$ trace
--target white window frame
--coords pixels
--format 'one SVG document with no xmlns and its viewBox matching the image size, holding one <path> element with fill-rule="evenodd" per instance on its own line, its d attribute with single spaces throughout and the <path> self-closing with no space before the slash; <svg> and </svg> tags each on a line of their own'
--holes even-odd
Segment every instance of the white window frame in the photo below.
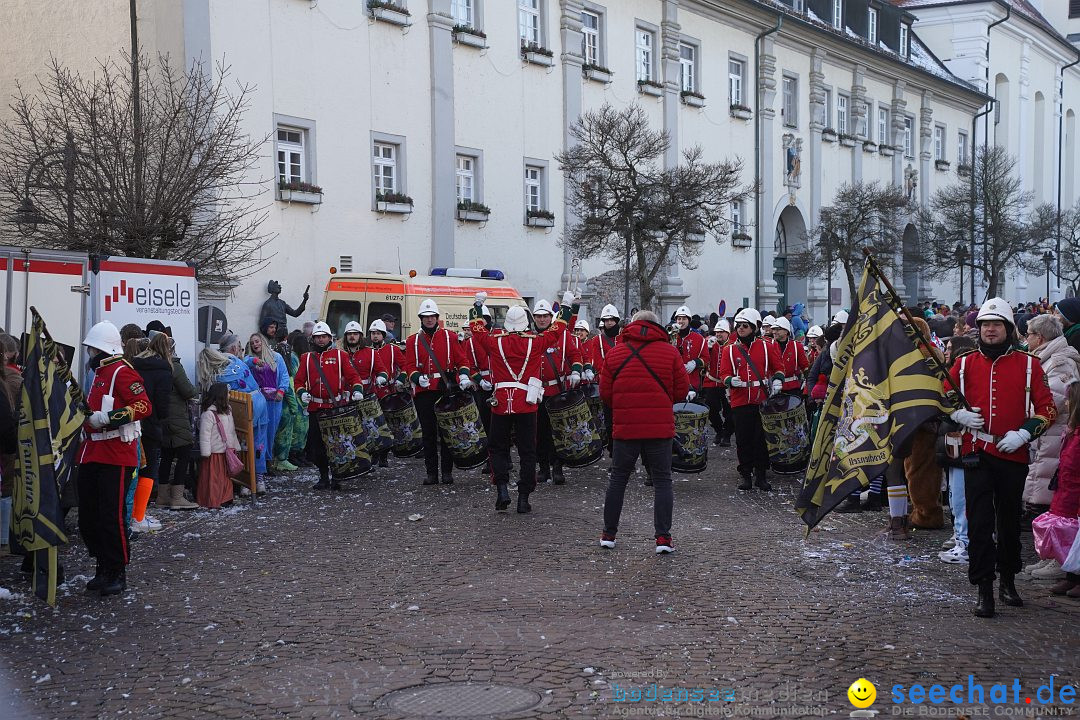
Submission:
<svg viewBox="0 0 1080 720">
<path fill-rule="evenodd" d="M 878 10 L 873 7 L 869 7 L 867 17 L 868 21 L 867 38 L 869 42 L 873 47 L 877 47 L 878 43 Z"/>
<path fill-rule="evenodd" d="M 283 142 L 277 139 L 279 131 L 300 132 L 300 173 L 298 181 L 317 185 L 317 176 L 315 134 L 316 125 L 314 120 L 275 113 L 273 117 L 275 129 L 274 133 L 275 149 L 274 155 L 275 167 L 279 185 L 283 179 L 281 172 L 279 148 L 284 147 L 288 152 L 296 149 L 296 143 Z M 291 181 L 292 177 L 290 172 L 287 176 Z"/>
<path fill-rule="evenodd" d="M 798 127 L 799 102 L 798 91 L 798 76 L 785 73 L 782 78 L 782 103 L 783 125 L 790 127 Z"/>
<path fill-rule="evenodd" d="M 523 180 L 524 186 L 524 205 L 527 216 L 528 211 L 547 210 L 547 191 L 546 187 L 548 163 L 527 157 L 524 164 Z"/>
<path fill-rule="evenodd" d="M 585 64 L 596 66 L 603 66 L 602 55 L 602 28 L 603 18 L 601 13 L 587 5 L 582 12 L 582 53 Z M 586 15 L 595 18 L 596 26 L 592 28 L 587 27 L 584 21 Z"/>
<path fill-rule="evenodd" d="M 399 193 L 398 152 L 398 147 L 392 143 L 374 142 L 372 146 L 372 160 L 375 171 L 373 175 L 373 184 L 376 194 Z M 385 183 L 389 178 L 389 186 Z"/>
<path fill-rule="evenodd" d="M 824 111 L 822 120 L 824 127 L 835 131 L 835 127 L 832 125 L 832 121 L 834 110 L 832 106 L 833 100 L 833 91 L 830 87 L 823 88 L 824 98 Z"/>
<path fill-rule="evenodd" d="M 732 235 L 742 233 L 744 224 L 742 220 L 743 214 L 742 201 L 733 201 L 731 204 L 731 229 Z"/>
<path fill-rule="evenodd" d="M 970 147 L 968 133 L 964 130 L 958 130 L 958 149 L 957 164 L 968 164 L 969 151 Z"/>
<path fill-rule="evenodd" d="M 909 56 L 910 34 L 910 29 L 907 23 L 901 23 L 899 31 L 899 52 L 901 56 L 905 58 Z"/>
<path fill-rule="evenodd" d="M 656 82 L 656 40 L 657 36 L 655 30 L 639 25 L 635 26 L 635 75 L 637 81 Z"/>
<path fill-rule="evenodd" d="M 938 124 L 934 128 L 934 160 L 946 160 L 947 132 L 946 126 Z"/>
<path fill-rule="evenodd" d="M 745 59 L 739 56 L 729 55 L 728 66 L 728 77 L 729 105 L 747 105 L 745 92 L 746 82 L 746 76 L 745 76 L 747 64 Z"/>
<path fill-rule="evenodd" d="M 456 24 L 463 25 L 476 29 L 479 28 L 478 4 L 480 0 L 451 0 L 451 14 Z"/>
<path fill-rule="evenodd" d="M 545 47 L 545 38 L 543 18 L 543 0 L 518 0 L 518 14 L 519 36 L 520 43 L 524 46 L 532 46 Z"/>
<path fill-rule="evenodd" d="M 304 131 L 300 129 L 278 124 L 276 132 L 276 156 L 278 180 L 279 184 L 288 184 L 294 182 L 307 182 L 305 170 L 306 160 L 305 161 Z M 296 135 L 296 140 L 288 137 L 282 139 L 282 134 L 287 136 Z"/>
<path fill-rule="evenodd" d="M 850 95 L 839 90 L 837 94 L 836 115 L 836 127 L 838 134 L 845 135 L 851 134 L 850 119 Z"/>
<path fill-rule="evenodd" d="M 891 144 L 891 137 L 890 133 L 891 127 L 891 117 L 890 108 L 881 105 L 878 109 L 877 121 L 879 138 L 878 143 L 887 145 Z"/>
<path fill-rule="evenodd" d="M 458 153 L 456 157 L 455 175 L 456 179 L 455 190 L 457 202 L 479 203 L 477 196 L 476 179 L 477 164 L 475 157 Z"/>
<path fill-rule="evenodd" d="M 905 158 L 914 158 L 914 144 L 915 140 L 914 119 L 910 116 L 905 116 L 904 121 L 903 150 Z"/>
<path fill-rule="evenodd" d="M 374 208 L 376 200 L 376 194 L 388 191 L 377 187 L 376 174 L 379 168 L 393 167 L 391 178 L 393 187 L 389 192 L 407 195 L 407 160 L 406 145 L 404 136 L 390 134 L 372 131 L 369 146 L 369 154 L 371 165 L 372 190 L 371 195 Z M 393 149 L 392 158 L 381 157 L 377 160 L 374 152 L 377 147 L 388 146 Z M 383 173 L 382 178 L 387 177 Z"/>
<path fill-rule="evenodd" d="M 833 0 L 833 18 L 832 25 L 834 29 L 842 31 L 844 28 L 843 15 L 843 0 Z"/>
<path fill-rule="evenodd" d="M 700 93 L 700 48 L 698 44 L 685 41 L 679 42 L 680 87 L 681 91 Z M 688 59 L 684 57 L 684 49 L 689 51 L 692 57 Z M 689 73 L 689 84 L 687 81 Z"/>
</svg>

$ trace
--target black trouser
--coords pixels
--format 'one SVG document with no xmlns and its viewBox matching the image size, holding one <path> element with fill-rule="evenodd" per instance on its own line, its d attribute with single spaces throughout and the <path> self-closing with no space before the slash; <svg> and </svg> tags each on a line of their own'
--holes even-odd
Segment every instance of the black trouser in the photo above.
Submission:
<svg viewBox="0 0 1080 720">
<path fill-rule="evenodd" d="M 751 474 L 754 469 L 767 470 L 769 463 L 769 454 L 758 405 L 754 403 L 732 408 L 735 426 L 736 447 L 739 473 L 745 476 Z"/>
<path fill-rule="evenodd" d="M 441 454 L 442 466 L 442 474 L 447 475 L 452 474 L 453 466 L 453 460 L 449 447 L 442 442 L 437 423 L 434 407 L 442 394 L 435 391 L 426 391 L 415 394 L 414 405 L 422 428 L 425 469 L 428 475 L 437 475 L 439 471 L 439 460 Z"/>
<path fill-rule="evenodd" d="M 80 465 L 78 478 L 79 502 L 79 525 L 80 533 L 89 553 L 108 571 L 119 571 L 130 561 L 125 519 L 125 501 L 134 468 L 100 463 L 85 463 Z"/>
<path fill-rule="evenodd" d="M 608 438 L 607 448 L 610 455 L 613 451 L 613 415 L 612 408 L 604 403 L 603 407 L 604 411 L 604 421 L 606 437 Z"/>
<path fill-rule="evenodd" d="M 672 520 L 673 506 L 673 492 L 671 476 L 672 448 L 672 439 L 613 440 L 612 470 L 605 498 L 604 511 L 605 532 L 613 535 L 617 532 L 624 500 L 625 490 L 639 455 L 648 467 L 652 477 L 654 498 L 654 530 L 657 537 L 669 534 Z"/>
<path fill-rule="evenodd" d="M 314 411 L 309 417 L 306 447 L 307 457 L 319 470 L 321 479 L 325 480 L 329 479 L 329 461 L 327 452 L 319 425 L 319 411 Z"/>
<path fill-rule="evenodd" d="M 511 430 L 515 431 L 515 442 L 520 460 L 518 492 L 527 495 L 536 488 L 536 437 L 537 413 L 505 414 L 492 413 L 488 447 L 495 484 L 508 484 L 510 465 L 510 440 Z"/>
<path fill-rule="evenodd" d="M 1005 460 L 980 451 L 978 468 L 965 470 L 965 492 L 969 542 L 968 548 L 969 560 L 968 577 L 973 585 L 985 580 L 993 580 L 996 571 L 1002 575 L 1015 575 L 1021 568 L 1020 517 L 1022 509 L 1022 496 L 1028 469 L 1028 465 Z"/>
<path fill-rule="evenodd" d="M 728 400 L 725 388 L 721 387 L 714 387 L 705 389 L 705 402 L 709 409 L 709 421 L 717 437 L 729 439 L 735 432 L 734 420 L 732 410 Z"/>
<path fill-rule="evenodd" d="M 552 467 L 561 468 L 562 464 L 555 453 L 551 422 L 547 410 L 547 397 L 538 405 L 536 436 L 536 450 L 538 465 L 543 474 L 549 475 Z"/>
<path fill-rule="evenodd" d="M 478 389 L 472 393 L 477 407 L 482 425 L 487 433 L 490 433 L 490 422 L 492 413 L 491 411 L 492 407 L 488 401 L 492 395 L 492 391 L 486 391 Z"/>
<path fill-rule="evenodd" d="M 189 461 L 192 445 L 184 445 L 177 447 L 162 447 L 158 483 L 164 485 L 177 485 L 186 486 L 189 474 Z M 175 462 L 175 471 L 173 468 Z"/>
</svg>

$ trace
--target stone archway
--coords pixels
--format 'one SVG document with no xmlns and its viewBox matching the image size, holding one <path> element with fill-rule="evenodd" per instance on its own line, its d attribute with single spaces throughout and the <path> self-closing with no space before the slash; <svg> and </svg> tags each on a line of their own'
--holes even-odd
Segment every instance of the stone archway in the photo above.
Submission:
<svg viewBox="0 0 1080 720">
<path fill-rule="evenodd" d="M 806 243 L 806 224 L 801 212 L 795 205 L 789 205 L 783 209 L 777 221 L 774 238 L 774 279 L 777 285 L 777 290 L 781 297 L 778 303 L 781 307 L 801 303 L 807 303 L 808 289 L 808 278 L 789 273 L 787 267 L 787 258 L 803 249 Z"/>
</svg>

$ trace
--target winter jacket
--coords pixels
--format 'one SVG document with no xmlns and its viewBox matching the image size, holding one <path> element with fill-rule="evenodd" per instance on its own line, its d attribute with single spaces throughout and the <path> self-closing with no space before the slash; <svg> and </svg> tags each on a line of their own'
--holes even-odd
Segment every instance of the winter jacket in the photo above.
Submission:
<svg viewBox="0 0 1080 720">
<path fill-rule="evenodd" d="M 673 404 L 684 400 L 690 388 L 683 360 L 677 349 L 670 344 L 667 331 L 657 323 L 636 320 L 622 330 L 618 344 L 608 351 L 600 380 L 600 392 L 602 400 L 613 412 L 613 439 L 620 440 L 659 439 L 673 438 L 675 434 Z"/>
<path fill-rule="evenodd" d="M 170 399 L 173 383 L 173 368 L 170 362 L 158 356 L 138 356 L 131 360 L 132 367 L 142 378 L 148 396 L 153 407 L 153 412 L 146 418 L 141 421 L 143 444 L 148 447 L 161 447 L 164 430 L 164 425 L 170 413 Z"/>
<path fill-rule="evenodd" d="M 222 432 L 218 426 L 217 419 L 220 419 L 222 429 L 230 447 L 239 452 L 240 446 L 235 430 L 232 414 L 219 414 L 212 408 L 203 412 L 200 417 L 199 432 L 200 456 L 207 458 L 216 453 L 224 453 L 226 448 L 225 442 L 222 437 Z"/>
<path fill-rule="evenodd" d="M 1060 461 L 1058 485 L 1050 505 L 1050 512 L 1061 517 L 1074 518 L 1080 515 L 1080 432 L 1066 430 L 1063 436 L 1063 444 Z"/>
<path fill-rule="evenodd" d="M 1042 364 L 1057 410 L 1057 418 L 1042 435 L 1031 443 L 1030 450 L 1032 460 L 1024 489 L 1023 498 L 1025 502 L 1037 505 L 1049 505 L 1054 494 L 1048 487 L 1062 453 L 1062 439 L 1067 430 L 1068 413 L 1066 407 L 1067 390 L 1069 385 L 1080 380 L 1080 353 L 1068 343 L 1065 337 L 1060 336 L 1050 341 L 1034 352 Z"/>
<path fill-rule="evenodd" d="M 173 372 L 171 393 L 169 399 L 169 413 L 163 426 L 162 446 L 168 448 L 177 448 L 192 445 L 194 441 L 189 415 L 187 410 L 188 402 L 196 396 L 196 391 L 178 358 L 173 358 Z"/>
</svg>

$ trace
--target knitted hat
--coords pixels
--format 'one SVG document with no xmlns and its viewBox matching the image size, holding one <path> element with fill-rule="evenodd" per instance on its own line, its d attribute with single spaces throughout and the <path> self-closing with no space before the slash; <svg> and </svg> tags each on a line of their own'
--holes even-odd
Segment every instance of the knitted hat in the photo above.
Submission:
<svg viewBox="0 0 1080 720">
<path fill-rule="evenodd" d="M 1057 306 L 1060 313 L 1070 324 L 1074 324 L 1080 322 L 1080 298 L 1073 297 L 1063 299 L 1058 302 Z"/>
<path fill-rule="evenodd" d="M 970 328 L 975 327 L 978 313 L 975 309 L 967 313 L 965 317 L 965 324 Z"/>
</svg>

